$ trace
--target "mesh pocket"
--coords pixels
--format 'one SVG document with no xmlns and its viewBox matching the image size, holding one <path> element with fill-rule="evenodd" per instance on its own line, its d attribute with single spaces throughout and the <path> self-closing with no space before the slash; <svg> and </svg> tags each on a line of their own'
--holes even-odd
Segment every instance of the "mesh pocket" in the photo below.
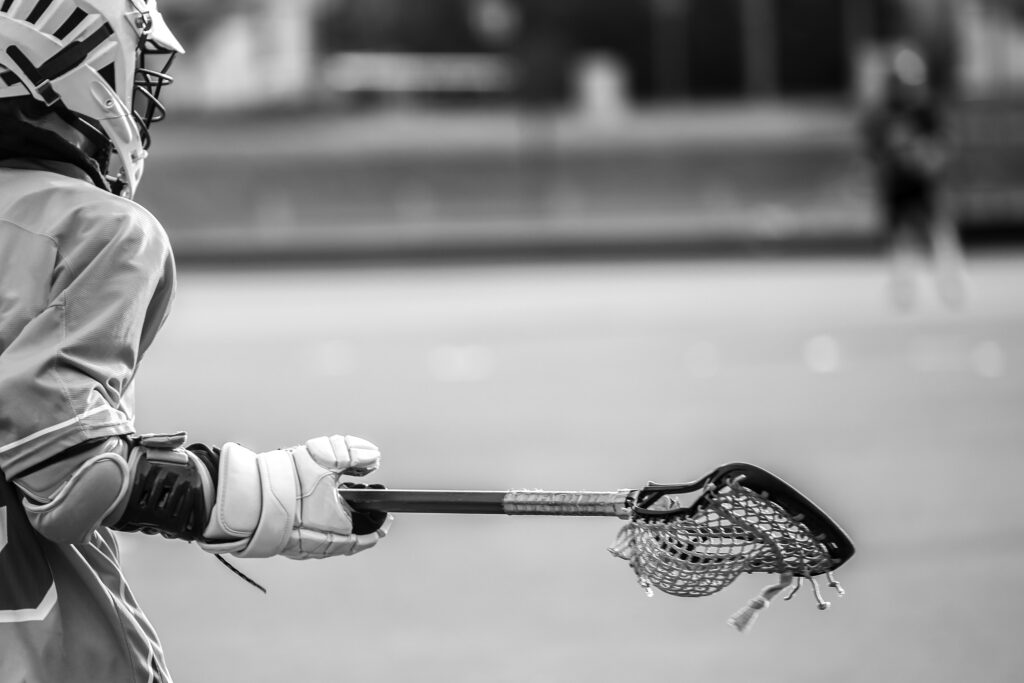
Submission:
<svg viewBox="0 0 1024 683">
<path fill-rule="evenodd" d="M 785 573 L 809 577 L 829 570 L 834 563 L 827 549 L 801 521 L 800 516 L 791 517 L 777 504 L 738 483 L 742 476 L 705 493 L 686 513 L 664 517 L 646 516 L 640 510 L 622 530 L 611 553 L 628 561 L 645 588 L 653 587 L 671 595 L 686 597 L 707 596 L 722 590 L 744 572 Z"/>
</svg>

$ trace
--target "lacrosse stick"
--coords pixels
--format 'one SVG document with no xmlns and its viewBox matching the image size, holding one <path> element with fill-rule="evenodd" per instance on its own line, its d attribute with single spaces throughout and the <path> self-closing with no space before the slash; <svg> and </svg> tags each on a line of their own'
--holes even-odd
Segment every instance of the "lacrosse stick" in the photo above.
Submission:
<svg viewBox="0 0 1024 683">
<path fill-rule="evenodd" d="M 742 632 L 748 629 L 759 611 L 767 606 L 774 596 L 797 580 L 786 599 L 790 599 L 805 579 L 811 583 L 820 610 L 828 608 L 813 577 L 826 574 L 830 586 L 843 593 L 832 573 L 855 553 L 851 540 L 835 522 L 794 488 L 767 471 L 748 464 L 736 463 L 719 467 L 697 481 L 675 485 L 651 484 L 639 489 L 624 489 L 613 492 L 559 491 L 459 491 L 368 488 L 339 488 L 340 495 L 355 508 L 396 513 L 434 513 L 579 516 L 612 516 L 628 520 L 609 552 L 627 561 L 649 596 L 653 587 L 671 595 L 686 597 L 708 596 L 722 590 L 743 573 L 780 574 L 779 582 L 764 589 L 728 622 Z"/>
</svg>

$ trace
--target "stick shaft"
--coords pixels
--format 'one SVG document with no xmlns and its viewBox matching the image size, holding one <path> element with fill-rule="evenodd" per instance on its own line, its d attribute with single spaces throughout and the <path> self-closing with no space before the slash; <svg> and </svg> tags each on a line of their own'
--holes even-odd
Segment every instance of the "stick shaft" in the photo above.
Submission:
<svg viewBox="0 0 1024 683">
<path fill-rule="evenodd" d="M 626 503 L 630 491 L 606 492 L 568 491 L 476 491 L 454 490 L 374 489 L 359 489 L 339 488 L 339 494 L 356 509 L 384 511 L 395 513 L 497 514 L 514 515 L 609 516 L 628 518 L 629 512 Z"/>
</svg>

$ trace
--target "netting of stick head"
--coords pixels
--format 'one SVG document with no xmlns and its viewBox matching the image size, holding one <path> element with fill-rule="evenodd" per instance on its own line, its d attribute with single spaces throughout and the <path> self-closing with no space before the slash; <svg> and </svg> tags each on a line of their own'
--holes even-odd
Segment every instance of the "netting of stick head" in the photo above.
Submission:
<svg viewBox="0 0 1024 683">
<path fill-rule="evenodd" d="M 743 573 L 754 572 L 789 574 L 799 577 L 810 577 L 830 571 L 843 561 L 835 557 L 835 547 L 821 530 L 808 527 L 808 512 L 789 511 L 773 498 L 773 492 L 750 489 L 742 482 L 759 477 L 740 473 L 703 482 L 703 492 L 697 502 L 688 507 L 677 507 L 671 496 L 658 497 L 656 509 L 637 507 L 632 518 L 622 530 L 610 552 L 628 561 L 644 589 L 656 588 L 670 595 L 689 597 L 707 596 L 722 590 Z M 784 504 L 793 501 L 782 496 Z"/>
</svg>

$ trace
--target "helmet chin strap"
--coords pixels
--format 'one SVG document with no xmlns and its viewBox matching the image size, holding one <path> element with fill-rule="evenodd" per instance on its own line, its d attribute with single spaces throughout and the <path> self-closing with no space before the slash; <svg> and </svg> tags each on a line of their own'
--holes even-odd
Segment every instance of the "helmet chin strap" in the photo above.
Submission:
<svg viewBox="0 0 1024 683">
<path fill-rule="evenodd" d="M 62 106 L 58 105 L 52 109 L 48 115 L 39 120 L 39 125 L 58 134 L 83 155 L 96 161 L 101 171 L 106 175 L 111 153 L 111 146 L 104 136 L 100 135 L 86 122 Z"/>
<path fill-rule="evenodd" d="M 53 88 L 51 80 L 41 71 L 17 45 L 10 45 L 5 52 L 12 62 L 6 65 L 12 71 L 20 82 L 29 92 L 33 98 L 48 107 L 54 107 L 62 100 Z"/>
</svg>

